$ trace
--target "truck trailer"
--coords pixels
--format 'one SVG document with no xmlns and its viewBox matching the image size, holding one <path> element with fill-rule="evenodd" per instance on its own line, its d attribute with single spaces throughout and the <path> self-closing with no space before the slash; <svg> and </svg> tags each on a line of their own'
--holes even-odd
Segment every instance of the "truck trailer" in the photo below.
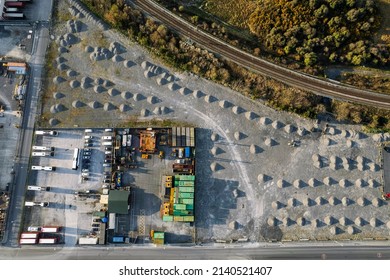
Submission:
<svg viewBox="0 0 390 280">
<path fill-rule="evenodd" d="M 24 13 L 3 13 L 3 17 L 7 19 L 24 19 L 25 17 Z"/>
<path fill-rule="evenodd" d="M 23 239 L 36 239 L 38 238 L 40 233 L 38 232 L 22 232 L 20 238 Z"/>
<path fill-rule="evenodd" d="M 37 244 L 37 239 L 28 239 L 22 238 L 19 240 L 19 244 L 23 245 L 30 244 Z"/>
<path fill-rule="evenodd" d="M 59 226 L 44 226 L 41 228 L 41 232 L 48 233 L 56 233 L 60 231 L 61 229 L 61 227 Z"/>
<path fill-rule="evenodd" d="M 40 238 L 38 243 L 41 244 L 56 244 L 58 242 L 57 238 Z"/>
</svg>

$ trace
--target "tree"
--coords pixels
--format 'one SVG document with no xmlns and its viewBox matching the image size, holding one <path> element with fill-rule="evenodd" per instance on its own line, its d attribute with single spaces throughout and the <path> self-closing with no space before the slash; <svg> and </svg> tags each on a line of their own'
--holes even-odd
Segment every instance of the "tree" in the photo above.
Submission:
<svg viewBox="0 0 390 280">
<path fill-rule="evenodd" d="M 306 66 L 313 66 L 317 61 L 317 54 L 313 52 L 309 52 L 311 53 L 306 53 L 304 56 L 304 62 Z"/>
</svg>

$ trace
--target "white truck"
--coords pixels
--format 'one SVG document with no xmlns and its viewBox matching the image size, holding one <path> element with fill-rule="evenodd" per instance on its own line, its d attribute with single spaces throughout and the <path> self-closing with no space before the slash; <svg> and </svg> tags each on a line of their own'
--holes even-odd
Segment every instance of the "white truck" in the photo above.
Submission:
<svg viewBox="0 0 390 280">
<path fill-rule="evenodd" d="M 28 187 L 27 185 L 27 190 L 38 191 L 50 191 L 50 187 L 46 187 L 34 186 L 29 185 Z"/>
<path fill-rule="evenodd" d="M 44 135 L 57 136 L 58 134 L 58 132 L 56 131 L 46 131 L 39 130 L 35 131 L 35 134 L 38 135 Z"/>
</svg>

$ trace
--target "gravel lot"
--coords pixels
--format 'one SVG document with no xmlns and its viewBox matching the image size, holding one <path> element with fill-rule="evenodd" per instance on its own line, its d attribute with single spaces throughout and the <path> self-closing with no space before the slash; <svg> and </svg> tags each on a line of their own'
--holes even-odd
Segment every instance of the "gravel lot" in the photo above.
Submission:
<svg viewBox="0 0 390 280">
<path fill-rule="evenodd" d="M 189 74 L 174 73 L 160 66 L 139 47 L 111 31 L 102 31 L 84 18 L 73 18 L 81 22 L 81 31 L 67 35 L 68 31 L 65 22 L 55 28 L 56 42 L 65 46 L 55 56 L 57 60 L 51 63 L 58 69 L 49 80 L 53 81 L 45 94 L 41 126 L 50 126 L 49 119 L 57 127 L 71 127 L 75 125 L 85 127 L 124 126 L 135 120 L 150 121 L 155 119 L 179 121 L 192 124 L 197 127 L 197 169 L 196 212 L 197 242 L 247 240 L 255 242 L 265 240 L 330 240 L 383 238 L 388 239 L 390 228 L 389 205 L 380 199 L 380 186 L 382 182 L 382 172 L 380 164 L 379 142 L 390 139 L 387 135 L 365 135 L 359 126 L 319 123 L 282 112 L 278 112 L 226 88 Z M 113 60 L 114 51 L 106 51 L 112 42 L 120 43 L 118 56 Z M 69 7 L 61 0 L 60 6 L 65 12 Z"/>
</svg>

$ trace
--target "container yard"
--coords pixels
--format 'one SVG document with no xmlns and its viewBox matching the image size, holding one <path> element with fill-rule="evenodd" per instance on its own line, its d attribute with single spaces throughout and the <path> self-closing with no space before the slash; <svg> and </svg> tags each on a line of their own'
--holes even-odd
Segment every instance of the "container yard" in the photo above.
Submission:
<svg viewBox="0 0 390 280">
<path fill-rule="evenodd" d="M 195 166 L 195 129 L 188 127 L 176 127 L 174 128 L 126 128 L 78 129 L 58 131 L 44 130 L 36 130 L 33 153 L 50 151 L 53 156 L 33 156 L 30 170 L 35 174 L 27 185 L 28 208 L 24 233 L 33 237 L 21 236 L 19 240 L 35 239 L 35 243 L 21 240 L 19 244 L 72 244 L 76 245 L 135 244 L 151 243 L 156 244 L 183 243 L 194 242 Z M 150 236 L 150 231 L 165 232 L 162 243 L 162 235 Z M 172 142 L 177 142 L 173 148 Z M 49 171 L 46 167 L 53 167 Z"/>
</svg>

